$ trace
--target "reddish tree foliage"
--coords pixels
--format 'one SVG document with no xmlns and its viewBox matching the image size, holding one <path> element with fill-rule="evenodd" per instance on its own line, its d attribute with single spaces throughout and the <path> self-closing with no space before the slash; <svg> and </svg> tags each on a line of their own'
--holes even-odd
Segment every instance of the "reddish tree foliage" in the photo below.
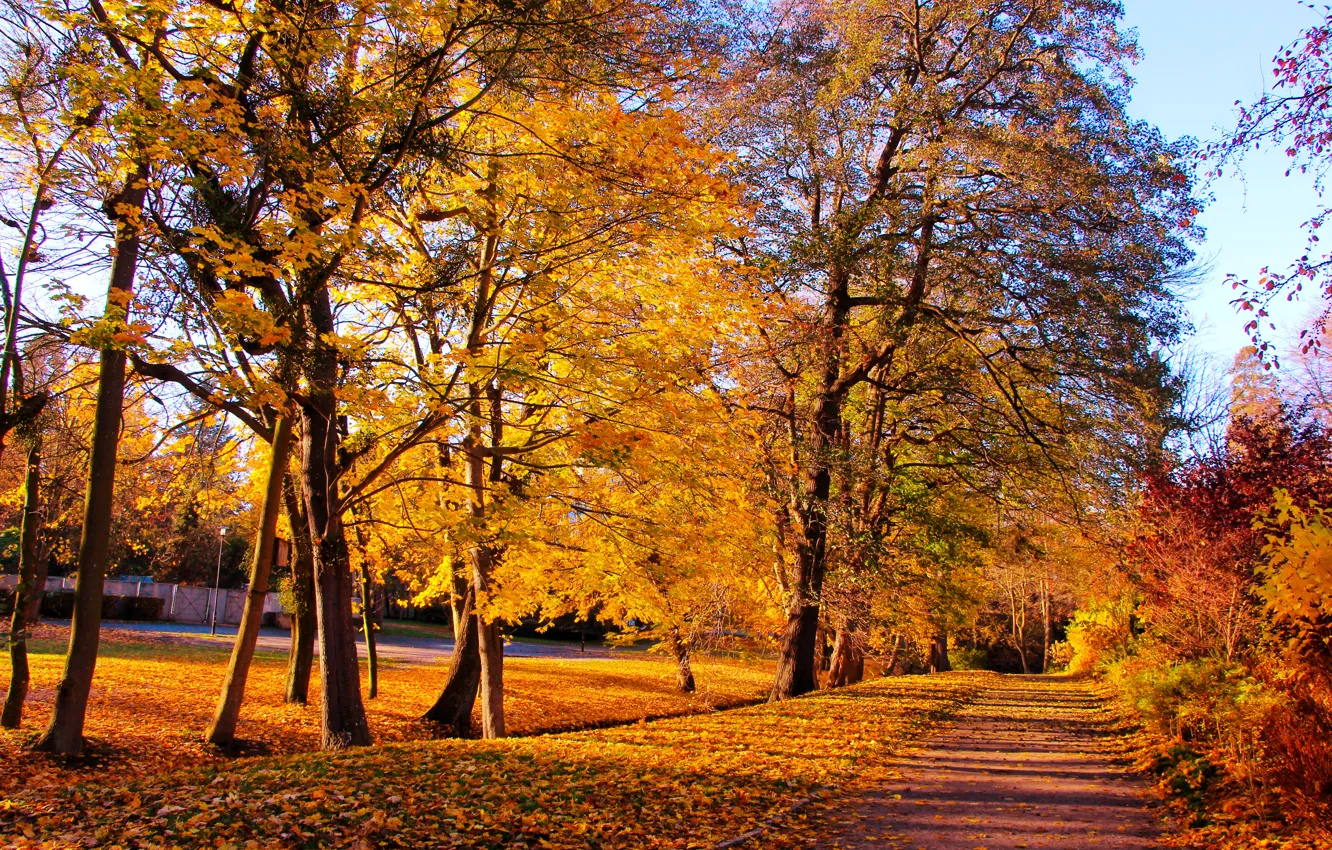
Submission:
<svg viewBox="0 0 1332 850">
<path fill-rule="evenodd" d="M 1224 440 L 1206 454 L 1151 476 L 1141 514 L 1141 530 L 1129 551 L 1129 560 L 1141 580 L 1146 599 L 1142 611 L 1156 630 L 1181 658 L 1213 657 L 1230 661 L 1254 645 L 1264 624 L 1258 599 L 1252 594 L 1265 537 L 1253 527 L 1255 518 L 1269 510 L 1275 487 L 1287 488 L 1299 504 L 1314 500 L 1327 505 L 1332 496 L 1332 435 L 1318 425 L 1283 410 L 1265 418 L 1237 417 L 1228 428 Z"/>
</svg>

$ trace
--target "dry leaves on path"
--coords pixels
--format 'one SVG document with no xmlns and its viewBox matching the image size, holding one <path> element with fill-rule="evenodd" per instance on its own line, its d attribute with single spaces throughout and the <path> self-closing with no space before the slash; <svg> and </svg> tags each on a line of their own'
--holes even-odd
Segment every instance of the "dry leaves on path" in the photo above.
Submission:
<svg viewBox="0 0 1332 850">
<path fill-rule="evenodd" d="M 17 847 L 95 846 L 128 848 L 218 846 L 294 847 L 622 848 L 708 848 L 788 810 L 793 802 L 828 786 L 854 787 L 890 777 L 893 753 L 926 735 L 984 687 L 985 674 L 879 679 L 856 687 L 775 704 L 596 731 L 498 741 L 445 741 L 398 744 L 344 752 L 249 760 L 230 767 L 213 767 L 142 779 L 123 789 L 87 785 L 70 789 L 40 807 L 20 799 L 5 820 L 20 836 Z M 793 847 L 807 844 L 801 815 L 763 836 L 764 847 Z"/>
</svg>

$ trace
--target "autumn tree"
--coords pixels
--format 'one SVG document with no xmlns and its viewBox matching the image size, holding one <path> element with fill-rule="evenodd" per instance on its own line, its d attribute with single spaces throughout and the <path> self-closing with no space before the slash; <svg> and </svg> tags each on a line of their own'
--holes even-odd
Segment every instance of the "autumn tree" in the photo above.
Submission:
<svg viewBox="0 0 1332 850">
<path fill-rule="evenodd" d="M 89 198 L 101 201 L 101 212 L 112 228 L 109 283 L 103 320 L 77 340 L 100 351 L 97 404 L 88 470 L 87 493 L 78 557 L 78 579 L 69 647 L 50 725 L 35 746 L 39 750 L 72 755 L 83 750 L 82 732 L 99 644 L 102 586 L 107 564 L 120 421 L 125 383 L 125 347 L 136 335 L 126 318 L 133 295 L 142 240 L 143 208 L 155 154 L 162 142 L 144 107 L 158 96 L 162 78 L 150 45 L 161 18 L 156 11 L 140 17 L 132 32 L 117 31 L 99 3 L 85 12 L 56 8 L 57 29 L 81 37 L 75 61 L 66 69 L 72 112 L 86 122 L 94 115 L 104 130 L 87 154 L 98 167 L 89 171 L 83 188 Z M 46 25 L 33 22 L 32 30 L 44 30 Z"/>
<path fill-rule="evenodd" d="M 471 694 L 480 689 L 484 735 L 502 735 L 502 621 L 531 600 L 508 592 L 497 576 L 523 560 L 523 544 L 554 516 L 568 516 L 580 497 L 570 470 L 596 467 L 634 450 L 636 411 L 657 405 L 682 371 L 712 368 L 693 360 L 734 306 L 724 280 L 708 271 L 709 237 L 730 226 L 729 187 L 714 175 L 717 155 L 687 138 L 670 101 L 633 111 L 594 91 L 496 103 L 496 121 L 477 136 L 487 144 L 467 160 L 463 177 L 439 168 L 422 177 L 400 211 L 382 213 L 385 261 L 395 274 L 363 273 L 392 293 L 403 271 L 434 288 L 400 304 L 397 325 L 408 330 L 400 356 L 425 394 L 450 401 L 453 413 L 437 433 L 441 443 L 433 454 L 415 456 L 378 486 L 353 491 L 353 499 L 392 493 L 391 503 L 377 517 L 411 515 L 414 529 L 426 515 L 448 543 L 444 559 L 432 558 L 426 568 L 443 568 L 435 584 L 455 601 L 457 642 L 450 680 L 427 718 L 458 731 L 471 713 Z M 393 481 L 433 485 L 433 498 L 405 500 Z M 471 580 L 457 584 L 463 561 Z M 396 462 L 388 455 L 374 461 L 382 467 Z"/>
<path fill-rule="evenodd" d="M 400 416 L 362 417 L 354 441 L 342 408 L 363 387 L 372 393 L 394 386 L 376 347 L 396 345 L 375 322 L 382 315 L 351 270 L 361 262 L 367 228 L 426 162 L 446 162 L 470 149 L 473 123 L 502 91 L 524 95 L 529 86 L 558 86 L 561 80 L 609 90 L 650 66 L 644 50 L 669 38 L 674 11 L 638 4 L 473 8 L 459 16 L 429 7 L 334 6 L 318 2 L 296 17 L 271 6 L 201 10 L 200 26 L 185 26 L 195 10 L 178 10 L 163 39 L 141 38 L 170 88 L 162 120 L 170 122 L 174 150 L 149 201 L 157 250 L 172 273 L 157 308 L 191 303 L 201 310 L 181 326 L 185 335 L 207 334 L 207 346 L 229 348 L 230 368 L 219 374 L 210 397 L 225 408 L 260 384 L 274 408 L 292 402 L 300 441 L 300 493 L 311 537 L 320 646 L 326 747 L 368 742 L 360 700 L 351 619 L 352 578 L 343 514 L 395 458 L 419 445 L 455 411 L 459 399 L 399 392 L 392 398 L 417 415 L 405 429 Z M 188 344 L 143 355 L 188 373 L 195 368 Z M 354 460 L 387 441 L 391 445 L 359 482 L 346 479 Z M 126 28 L 145 27 L 143 12 L 126 13 Z M 248 369 L 265 377 L 257 383 L 244 377 Z"/>
<path fill-rule="evenodd" d="M 733 138 L 758 212 L 755 236 L 735 248 L 770 276 L 773 296 L 787 307 L 787 317 L 769 329 L 774 376 L 766 406 L 782 414 L 797 469 L 788 479 L 789 522 L 795 565 L 774 699 L 805 693 L 815 687 L 815 643 L 827 564 L 830 509 L 850 395 L 893 366 L 921 334 L 950 338 L 970 350 L 1029 441 L 1036 446 L 1059 429 L 1058 419 L 1036 413 L 1012 381 L 1033 382 L 1076 405 L 1112 407 L 1151 390 L 1150 346 L 1175 332 L 1169 276 L 1190 257 L 1184 243 L 1193 206 L 1179 148 L 1127 117 L 1123 65 L 1134 57 L 1133 43 L 1117 29 L 1119 7 L 1109 2 L 882 2 L 854 6 L 784 5 L 758 25 L 736 69 L 725 115 L 735 117 Z"/>
<path fill-rule="evenodd" d="M 656 395 L 644 409 L 626 410 L 624 418 L 636 426 L 636 438 L 622 450 L 572 465 L 558 488 L 574 498 L 564 521 L 546 511 L 543 533 L 533 533 L 523 553 L 507 561 L 500 580 L 506 594 L 538 602 L 544 615 L 551 619 L 565 613 L 592 614 L 620 625 L 633 641 L 651 639 L 676 662 L 678 687 L 687 693 L 696 690 L 692 661 L 698 651 L 726 644 L 732 635 L 771 633 L 781 594 L 770 566 L 773 537 L 757 442 L 758 423 L 753 412 L 731 409 L 709 388 L 695 393 L 675 388 Z"/>
</svg>

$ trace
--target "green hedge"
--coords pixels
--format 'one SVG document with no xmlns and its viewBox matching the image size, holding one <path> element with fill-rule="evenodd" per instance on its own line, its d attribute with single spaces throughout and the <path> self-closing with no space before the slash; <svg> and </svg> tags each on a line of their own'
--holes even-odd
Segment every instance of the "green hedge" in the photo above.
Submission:
<svg viewBox="0 0 1332 850">
<path fill-rule="evenodd" d="M 61 590 L 59 591 L 48 591 L 43 596 L 40 611 L 42 617 L 54 619 L 68 619 L 72 617 L 74 605 L 74 592 L 69 590 Z"/>
<path fill-rule="evenodd" d="M 161 619 L 165 605 L 165 600 L 153 597 L 137 597 L 114 595 L 103 595 L 101 614 L 103 620 L 121 620 L 140 621 Z M 44 595 L 41 610 L 43 616 L 54 619 L 69 619 L 73 614 L 75 594 L 70 590 L 52 591 Z"/>
</svg>

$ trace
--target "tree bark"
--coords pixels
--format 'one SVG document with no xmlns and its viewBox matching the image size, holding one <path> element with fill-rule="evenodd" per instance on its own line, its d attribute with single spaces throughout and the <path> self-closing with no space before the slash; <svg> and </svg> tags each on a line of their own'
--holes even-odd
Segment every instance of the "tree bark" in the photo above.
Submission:
<svg viewBox="0 0 1332 850">
<path fill-rule="evenodd" d="M 34 747 L 40 751 L 69 755 L 81 753 L 86 709 L 97 660 L 104 579 L 107 565 L 115 477 L 126 373 L 126 355 L 123 349 L 108 347 L 100 352 L 99 378 L 82 531 L 77 561 L 75 599 L 70 638 L 63 675 L 56 689 L 54 712 L 48 727 Z M 128 307 L 133 291 L 140 246 L 139 220 L 147 191 L 148 167 L 144 161 L 127 180 L 119 195 L 108 202 L 117 231 L 108 295 L 107 314 L 113 314 Z"/>
<path fill-rule="evenodd" d="M 827 624 L 821 623 L 817 630 L 815 644 L 815 664 L 816 674 L 830 671 L 832 660 L 831 648 L 829 642 Z"/>
<path fill-rule="evenodd" d="M 672 628 L 668 640 L 668 645 L 677 665 L 677 686 L 683 693 L 693 693 L 697 689 L 691 662 L 691 649 L 687 642 L 682 639 L 677 628 Z"/>
<path fill-rule="evenodd" d="M 289 703 L 304 705 L 308 702 L 308 692 L 313 663 L 313 652 L 317 628 L 313 584 L 313 554 L 308 522 L 297 491 L 298 486 L 290 475 L 284 493 L 288 518 L 292 531 L 292 588 L 298 610 L 293 611 L 285 701 Z"/>
<path fill-rule="evenodd" d="M 319 339 L 305 364 L 308 388 L 301 404 L 301 475 L 314 559 L 314 593 L 317 618 L 322 698 L 322 747 L 328 749 L 369 745 L 371 740 L 362 700 L 352 607 L 353 585 L 350 558 L 338 491 L 339 467 L 336 390 L 339 372 L 337 354 L 321 337 L 335 331 L 331 298 L 327 288 L 322 288 L 311 298 L 309 325 Z"/>
<path fill-rule="evenodd" d="M 485 739 L 505 738 L 505 723 L 503 703 L 503 640 L 498 620 L 488 620 L 477 614 L 478 646 L 481 664 L 480 694 L 481 698 L 482 734 Z M 488 546 L 475 546 L 468 553 L 473 566 L 476 596 L 478 600 L 488 592 L 493 553 Z"/>
<path fill-rule="evenodd" d="M 42 552 L 37 559 L 34 577 L 34 584 L 29 596 L 27 619 L 29 625 L 39 622 L 41 618 L 40 611 L 45 592 L 46 583 L 49 577 L 51 554 L 47 552 Z"/>
<path fill-rule="evenodd" d="M 473 522 L 479 529 L 485 526 L 488 486 L 501 481 L 503 456 L 488 450 L 483 438 L 483 424 L 490 424 L 490 446 L 499 447 L 503 438 L 502 393 L 493 382 L 473 375 L 468 382 L 468 433 L 464 443 L 466 458 L 466 481 L 469 491 L 469 510 Z M 481 605 L 488 595 L 495 552 L 491 546 L 478 541 L 468 551 L 476 610 L 478 646 L 481 666 L 480 692 L 483 737 L 489 739 L 505 737 L 503 697 L 503 642 L 498 621 L 482 616 Z M 484 191 L 485 213 L 478 259 L 477 286 L 468 338 L 468 352 L 478 356 L 484 348 L 493 298 L 494 268 L 499 238 L 496 202 L 499 160 L 491 160 L 488 183 Z M 490 415 L 486 418 L 481 410 L 483 397 L 490 401 Z M 486 467 L 487 459 L 492 460 L 488 476 Z"/>
<path fill-rule="evenodd" d="M 459 622 L 463 625 L 455 633 L 455 643 L 447 681 L 435 703 L 423 716 L 423 720 L 430 722 L 452 737 L 465 738 L 471 734 L 473 713 L 481 681 L 481 662 L 477 619 L 475 611 L 475 590 L 469 583 L 463 594 Z"/>
<path fill-rule="evenodd" d="M 811 439 L 810 456 L 798 500 L 799 529 L 795 529 L 797 546 L 797 574 L 792 586 L 792 599 L 779 653 L 778 667 L 770 701 L 777 701 L 817 690 L 816 646 L 822 588 L 826 570 L 827 512 L 831 479 L 830 452 L 841 429 L 842 410 L 841 397 L 834 389 L 840 370 L 840 331 L 829 341 L 820 393 L 814 412 L 815 429 Z M 843 282 L 840 296 L 829 295 L 830 302 L 844 302 L 846 294 Z M 845 318 L 844 314 L 830 326 L 839 328 Z M 845 309 L 834 305 L 831 310 Z"/>
<path fill-rule="evenodd" d="M 250 586 L 220 697 L 213 719 L 205 733 L 206 740 L 215 745 L 227 745 L 234 741 L 249 668 L 253 658 L 262 619 L 274 554 L 277 523 L 282 501 L 291 443 L 291 421 L 285 416 L 279 415 L 274 425 L 261 518 L 250 573 Z"/>
<path fill-rule="evenodd" d="M 948 638 L 946 632 L 940 632 L 931 639 L 927 664 L 930 673 L 947 672 L 951 670 L 948 654 Z"/>
<path fill-rule="evenodd" d="M 893 675 L 900 675 L 899 666 L 899 658 L 900 650 L 904 640 L 902 634 L 894 634 L 892 644 L 886 667 L 888 674 Z"/>
<path fill-rule="evenodd" d="M 1020 658 L 1023 673 L 1029 675 L 1030 671 L 1025 650 L 1026 599 L 1023 599 L 1019 607 L 1018 596 L 1016 589 L 1010 588 L 1009 593 L 1010 598 L 1011 630 L 1012 639 Z"/>
<path fill-rule="evenodd" d="M 9 637 L 11 665 L 11 678 L 0 719 L 0 726 L 12 729 L 19 728 L 30 679 L 26 645 L 30 600 L 36 589 L 37 573 L 37 537 L 41 522 L 39 494 L 41 458 L 39 441 L 34 441 L 28 453 L 20 536 L 19 573 L 14 597 Z"/>
<path fill-rule="evenodd" d="M 858 683 L 864 679 L 864 656 L 862 650 L 849 631 L 845 629 L 838 629 L 836 635 L 832 656 L 832 663 L 829 675 L 828 686 L 834 688 Z"/>
<path fill-rule="evenodd" d="M 475 616 L 474 605 L 474 598 L 472 603 L 467 602 L 471 587 L 470 578 L 464 570 L 459 569 L 458 558 L 450 556 L 449 565 L 451 576 L 450 608 L 453 632 L 456 642 L 461 632 L 468 628 L 466 624 L 466 617 Z"/>
<path fill-rule="evenodd" d="M 367 699 L 377 698 L 378 669 L 375 630 L 377 624 L 373 577 L 366 555 L 368 551 L 368 536 L 362 523 L 358 522 L 354 526 L 356 539 L 360 552 L 360 565 L 358 570 L 359 588 L 362 610 L 362 631 L 366 645 L 368 682 Z"/>
</svg>

